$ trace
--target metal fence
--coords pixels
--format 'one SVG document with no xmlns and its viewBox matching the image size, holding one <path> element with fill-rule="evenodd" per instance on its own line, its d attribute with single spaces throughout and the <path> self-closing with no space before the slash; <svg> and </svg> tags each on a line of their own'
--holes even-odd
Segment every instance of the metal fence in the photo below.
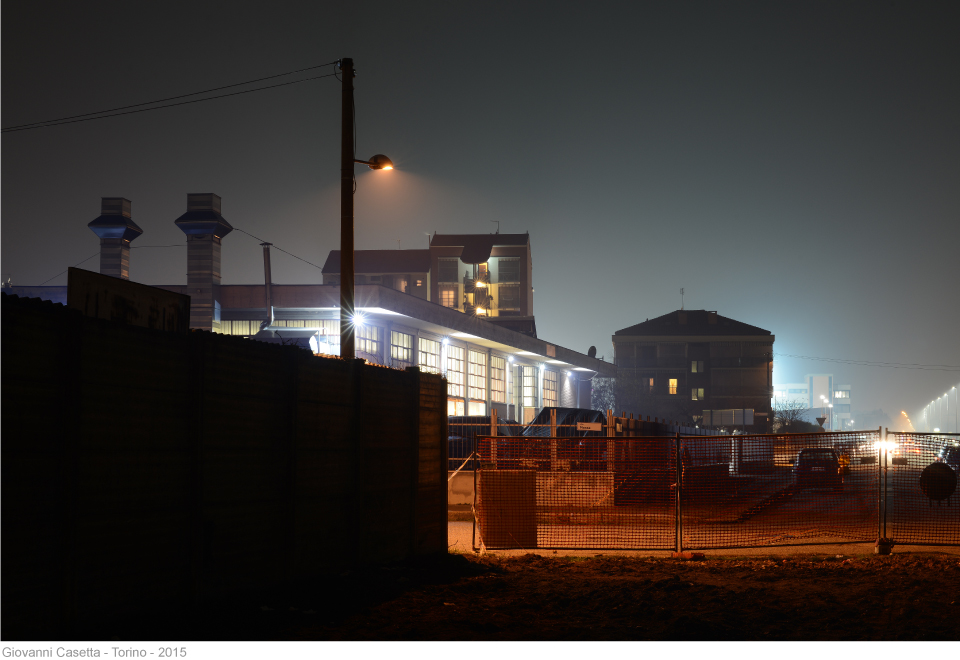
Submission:
<svg viewBox="0 0 960 660">
<path fill-rule="evenodd" d="M 957 471 L 960 466 L 955 449 L 944 461 L 944 449 L 956 446 L 960 440 L 960 434 L 891 433 L 887 437 L 883 449 L 887 452 L 889 465 L 882 486 L 886 496 L 887 509 L 880 526 L 881 537 L 888 537 L 901 544 L 927 545 L 954 545 L 960 535 L 960 497 L 957 493 Z"/>
<path fill-rule="evenodd" d="M 956 468 L 936 459 L 946 440 L 940 437 L 873 432 L 687 437 L 494 437 L 477 434 L 475 484 L 475 547 L 510 548 L 679 550 L 861 542 L 887 539 L 910 544 L 960 545 L 960 496 L 956 496 Z"/>
</svg>

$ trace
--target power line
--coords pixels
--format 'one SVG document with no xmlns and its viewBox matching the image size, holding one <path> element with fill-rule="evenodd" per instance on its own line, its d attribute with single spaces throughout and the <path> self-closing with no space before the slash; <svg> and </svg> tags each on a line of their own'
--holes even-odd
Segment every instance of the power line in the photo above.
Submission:
<svg viewBox="0 0 960 660">
<path fill-rule="evenodd" d="M 890 368 L 896 368 L 926 370 L 960 371 L 960 366 L 950 365 L 935 365 L 912 363 L 898 363 L 890 362 L 828 358 L 778 353 L 773 354 L 777 356 L 816 361 L 863 366 Z"/>
<path fill-rule="evenodd" d="M 327 74 L 257 88 L 175 103 L 169 103 L 162 105 L 119 112 L 123 108 L 119 108 L 88 114 L 97 116 L 76 115 L 77 118 L 64 118 L 60 120 L 51 120 L 47 122 L 37 122 L 33 124 L 26 124 L 2 129 L 2 133 L 23 131 L 95 120 L 132 114 L 196 103 L 250 93 L 310 81 L 331 77 L 336 74 Z M 161 100 L 133 106 L 124 106 L 129 108 L 141 105 L 150 105 L 165 102 Z M 181 98 L 198 94 L 207 93 L 214 90 L 205 91 L 171 98 Z M 239 85 L 251 83 L 239 83 Z M 237 85 L 226 86 L 232 87 Z"/>
<path fill-rule="evenodd" d="M 317 265 L 287 251 L 280 248 L 274 244 L 271 244 L 274 248 L 308 264 L 314 267 L 322 270 L 322 267 Z M 233 229 L 240 232 L 245 234 L 255 239 L 261 243 L 265 243 L 269 241 L 267 241 L 236 227 L 233 228 Z"/>
<path fill-rule="evenodd" d="M 338 63 L 333 62 L 309 67 L 270 76 L 261 78 L 186 94 L 115 108 L 108 110 L 87 113 L 50 120 L 35 122 L 7 127 L 3 129 L 4 131 L 47 123 L 57 122 L 95 115 L 104 114 L 146 105 L 150 105 L 222 90 L 295 74 Z"/>
<path fill-rule="evenodd" d="M 69 269 L 61 272 L 45 281 L 37 286 L 43 286 L 48 282 L 68 272 Z M 99 250 L 98 252 L 78 263 L 73 266 L 75 268 L 92 259 L 100 254 Z"/>
</svg>

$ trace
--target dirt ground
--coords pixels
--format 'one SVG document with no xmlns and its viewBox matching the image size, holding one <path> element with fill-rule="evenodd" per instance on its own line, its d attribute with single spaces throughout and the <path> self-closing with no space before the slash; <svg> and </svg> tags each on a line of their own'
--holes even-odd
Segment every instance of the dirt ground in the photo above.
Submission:
<svg viewBox="0 0 960 660">
<path fill-rule="evenodd" d="M 173 620 L 164 618 L 123 630 L 100 631 L 108 639 L 249 640 L 932 640 L 960 640 L 960 556 L 913 552 L 886 556 L 862 555 L 721 556 L 692 561 L 634 556 L 511 556 L 455 554 L 354 572 L 344 571 L 329 579 L 271 593 L 253 594 Z"/>
</svg>

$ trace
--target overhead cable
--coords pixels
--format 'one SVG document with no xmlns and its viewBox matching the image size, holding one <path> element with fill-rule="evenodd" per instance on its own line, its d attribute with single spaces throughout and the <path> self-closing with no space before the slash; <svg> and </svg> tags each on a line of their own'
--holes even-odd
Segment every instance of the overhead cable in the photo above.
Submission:
<svg viewBox="0 0 960 660">
<path fill-rule="evenodd" d="M 774 353 L 775 356 L 799 359 L 861 366 L 926 370 L 956 371 L 960 371 L 960 366 L 952 365 L 935 365 L 911 363 L 900 363 L 876 361 L 858 360 L 834 358 L 828 358 L 778 353 Z"/>
<path fill-rule="evenodd" d="M 2 128 L 2 133 L 15 132 L 82 122 L 137 113 L 195 103 L 271 89 L 334 76 L 335 74 L 316 76 L 224 94 L 174 103 L 166 103 L 172 100 L 205 94 L 224 89 L 247 85 L 320 67 L 330 65 L 326 64 L 263 78 L 182 95 L 95 112 L 81 114 L 63 118 L 30 123 Z"/>
</svg>

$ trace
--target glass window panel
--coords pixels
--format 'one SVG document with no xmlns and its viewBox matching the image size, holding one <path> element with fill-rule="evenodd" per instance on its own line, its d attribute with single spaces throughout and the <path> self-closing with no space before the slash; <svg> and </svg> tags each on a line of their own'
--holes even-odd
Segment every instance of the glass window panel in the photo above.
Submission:
<svg viewBox="0 0 960 660">
<path fill-rule="evenodd" d="M 418 365 L 420 369 L 427 372 L 440 373 L 440 342 L 420 337 L 418 341 Z"/>
<path fill-rule="evenodd" d="M 486 367 L 487 355 L 483 353 L 475 351 L 469 351 L 468 373 L 469 377 L 468 384 L 468 394 L 470 399 L 486 400 Z"/>
<path fill-rule="evenodd" d="M 494 356 L 491 359 L 491 400 L 495 402 L 505 403 L 506 399 L 506 382 L 505 361 L 504 357 Z"/>
</svg>

